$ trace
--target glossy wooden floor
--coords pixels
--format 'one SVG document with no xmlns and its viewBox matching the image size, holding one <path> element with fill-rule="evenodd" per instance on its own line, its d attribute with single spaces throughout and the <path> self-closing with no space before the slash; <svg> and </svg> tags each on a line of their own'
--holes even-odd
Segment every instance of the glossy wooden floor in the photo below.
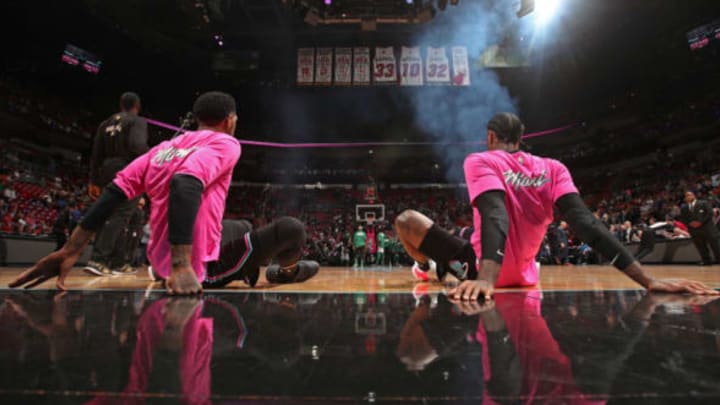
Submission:
<svg viewBox="0 0 720 405">
<path fill-rule="evenodd" d="M 368 268 L 356 270 L 349 268 L 328 267 L 322 269 L 316 277 L 302 284 L 276 285 L 269 285 L 262 275 L 255 289 L 251 289 L 242 282 L 234 282 L 224 289 L 230 291 L 243 291 L 254 290 L 260 292 L 274 291 L 293 292 L 352 292 L 407 293 L 417 289 L 422 289 L 428 292 L 441 292 L 455 283 L 448 282 L 444 285 L 437 281 L 424 283 L 416 282 L 412 277 L 409 268 Z M 541 270 L 541 282 L 537 288 L 547 291 L 636 289 L 640 287 L 611 266 L 543 266 Z M 152 282 L 144 271 L 128 276 L 97 277 L 86 274 L 79 268 L 67 278 L 67 288 L 73 290 L 89 290 L 112 289 L 120 290 L 153 289 L 161 289 L 160 283 Z M 720 288 L 720 266 L 703 267 L 691 266 L 648 266 L 647 269 L 653 276 L 667 278 L 688 278 L 703 282 L 714 288 Z M 19 268 L 0 268 L 0 289 L 4 289 L 11 280 L 23 270 Z M 54 282 L 49 281 L 36 288 L 54 288 Z M 511 291 L 517 289 L 501 289 Z"/>
</svg>

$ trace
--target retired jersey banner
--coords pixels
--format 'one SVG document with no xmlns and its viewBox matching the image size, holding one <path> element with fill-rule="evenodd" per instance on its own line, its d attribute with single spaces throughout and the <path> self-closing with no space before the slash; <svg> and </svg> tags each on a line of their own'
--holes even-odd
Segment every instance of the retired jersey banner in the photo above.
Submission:
<svg viewBox="0 0 720 405">
<path fill-rule="evenodd" d="M 382 84 L 390 84 L 397 83 L 397 75 L 396 62 L 393 47 L 375 47 L 375 57 L 373 61 L 373 75 L 375 83 Z"/>
<path fill-rule="evenodd" d="M 370 75 L 370 55 L 369 48 L 365 47 L 357 47 L 353 49 L 353 84 L 360 85 L 369 85 L 371 80 Z"/>
<path fill-rule="evenodd" d="M 350 85 L 352 82 L 352 48 L 335 48 L 335 74 L 334 81 L 336 85 Z"/>
<path fill-rule="evenodd" d="M 408 86 L 439 85 L 471 86 L 471 69 L 467 46 L 439 47 L 428 47 L 424 60 L 420 47 L 402 47 L 398 49 L 391 47 L 376 47 L 372 60 L 370 47 L 306 48 L 298 48 L 297 85 L 337 86 L 378 84 Z M 398 50 L 399 59 L 395 58 Z"/>
<path fill-rule="evenodd" d="M 400 62 L 400 84 L 404 86 L 419 86 L 423 85 L 422 59 L 420 53 L 420 47 L 402 47 Z"/>
<path fill-rule="evenodd" d="M 333 60 L 332 48 L 317 48 L 315 63 L 316 67 L 315 80 L 315 84 L 322 85 L 332 85 L 332 58 Z"/>
<path fill-rule="evenodd" d="M 298 51 L 297 80 L 297 85 L 312 85 L 314 81 L 314 48 L 299 48 Z"/>
<path fill-rule="evenodd" d="M 470 73 L 467 48 L 463 46 L 456 46 L 452 48 L 453 72 L 453 84 L 456 86 L 470 86 Z"/>
<path fill-rule="evenodd" d="M 450 70 L 449 61 L 446 55 L 444 46 L 440 48 L 428 47 L 428 50 L 426 62 L 426 81 L 430 84 L 450 84 Z"/>
</svg>

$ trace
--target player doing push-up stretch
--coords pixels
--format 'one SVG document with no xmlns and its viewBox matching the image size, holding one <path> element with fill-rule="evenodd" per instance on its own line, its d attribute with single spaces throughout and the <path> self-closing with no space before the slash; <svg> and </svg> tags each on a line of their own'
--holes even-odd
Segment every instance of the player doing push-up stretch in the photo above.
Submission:
<svg viewBox="0 0 720 405">
<path fill-rule="evenodd" d="M 202 94 L 195 102 L 193 111 L 199 123 L 199 128 L 158 145 L 136 159 L 118 174 L 88 211 L 63 248 L 47 256 L 10 283 L 11 288 L 26 285 L 30 287 L 57 276 L 57 286 L 64 290 L 66 277 L 93 235 L 119 205 L 146 192 L 151 202 L 151 238 L 148 245 L 148 255 L 155 278 L 163 280 L 170 294 L 193 294 L 201 292 L 203 287 L 221 287 L 235 280 L 243 280 L 253 287 L 259 278 L 259 267 L 274 258 L 278 262 L 267 269 L 265 278 L 274 283 L 302 282 L 315 275 L 320 267 L 317 262 L 300 260 L 306 237 L 305 226 L 295 218 L 284 217 L 255 231 L 247 221 L 222 221 L 233 170 L 240 156 L 240 143 L 233 136 L 237 120 L 235 99 L 228 94 L 216 92 Z"/>
<path fill-rule="evenodd" d="M 474 217 L 474 231 L 469 239 L 442 230 L 428 218 L 417 211 L 406 210 L 396 218 L 395 225 L 400 239 L 408 254 L 417 261 L 413 271 L 420 280 L 433 264 L 441 280 L 447 272 L 454 275 L 462 282 L 449 293 L 452 298 L 473 300 L 482 295 L 489 300 L 495 287 L 512 287 L 533 286 L 538 283 L 538 270 L 534 259 L 548 227 L 553 219 L 553 210 L 555 206 L 578 236 L 611 262 L 618 269 L 650 291 L 671 292 L 685 292 L 697 294 L 719 294 L 700 282 L 678 279 L 657 279 L 650 276 L 620 242 L 616 240 L 598 219 L 593 216 L 580 197 L 567 168 L 558 161 L 534 156 L 519 149 L 524 126 L 516 115 L 509 113 L 499 113 L 490 120 L 487 127 L 487 152 L 469 154 L 465 161 L 464 170 Z"/>
</svg>

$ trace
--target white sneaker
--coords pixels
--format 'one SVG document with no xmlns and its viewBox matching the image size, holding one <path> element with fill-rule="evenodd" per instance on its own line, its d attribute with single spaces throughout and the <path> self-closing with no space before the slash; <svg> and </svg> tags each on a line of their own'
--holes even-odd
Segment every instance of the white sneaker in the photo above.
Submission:
<svg viewBox="0 0 720 405">
<path fill-rule="evenodd" d="M 164 278 L 154 272 L 152 266 L 148 265 L 147 268 L 148 273 L 148 277 L 153 281 L 164 281 Z"/>
<path fill-rule="evenodd" d="M 426 271 L 421 269 L 418 262 L 414 262 L 412 269 L 412 273 L 415 279 L 421 281 L 429 281 L 430 278 L 429 274 L 431 271 L 434 272 L 436 271 L 437 265 L 433 260 L 428 260 L 429 270 Z"/>
</svg>

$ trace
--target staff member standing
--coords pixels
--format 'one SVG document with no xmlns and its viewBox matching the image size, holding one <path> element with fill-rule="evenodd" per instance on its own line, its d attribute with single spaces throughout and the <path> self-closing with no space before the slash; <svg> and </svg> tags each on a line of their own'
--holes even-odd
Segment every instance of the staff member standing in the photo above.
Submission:
<svg viewBox="0 0 720 405">
<path fill-rule="evenodd" d="M 698 200 L 692 191 L 685 191 L 685 200 L 686 204 L 681 207 L 681 221 L 688 225 L 689 232 L 702 260 L 701 265 L 709 265 L 713 263 L 710 257 L 708 246 L 712 249 L 715 261 L 720 263 L 720 246 L 718 230 L 714 225 L 712 221 L 712 209 L 708 202 L 703 200 Z"/>
<path fill-rule="evenodd" d="M 89 195 L 94 199 L 98 198 L 103 188 L 111 182 L 117 173 L 123 169 L 137 157 L 147 152 L 149 148 L 147 143 L 148 137 L 146 120 L 138 116 L 141 108 L 140 96 L 131 92 L 125 92 L 120 99 L 120 112 L 113 115 L 100 124 L 95 137 L 90 164 L 90 176 Z M 92 257 L 85 269 L 89 273 L 100 276 L 134 273 L 134 269 L 127 264 L 127 253 L 115 247 L 126 246 L 125 231 L 130 218 L 138 203 L 137 198 L 125 202 L 114 211 L 96 235 Z"/>
</svg>

